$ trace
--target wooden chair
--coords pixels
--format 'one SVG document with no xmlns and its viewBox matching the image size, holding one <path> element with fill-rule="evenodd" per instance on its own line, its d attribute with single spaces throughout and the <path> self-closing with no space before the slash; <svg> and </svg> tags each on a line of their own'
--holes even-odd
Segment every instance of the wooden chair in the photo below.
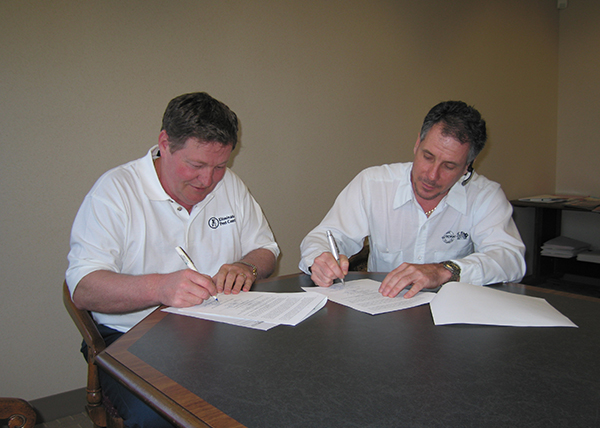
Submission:
<svg viewBox="0 0 600 428">
<path fill-rule="evenodd" d="M 88 311 L 78 309 L 73 302 L 67 285 L 65 280 L 63 287 L 63 298 L 64 304 L 68 312 L 78 329 L 88 347 L 88 375 L 86 391 L 87 395 L 86 397 L 87 401 L 86 410 L 89 417 L 93 423 L 95 428 L 103 427 L 112 428 L 124 428 L 124 423 L 110 403 L 103 397 L 98 372 L 98 367 L 95 363 L 95 358 L 106 346 L 104 340 L 100 334 L 96 324 L 91 315 Z"/>
<path fill-rule="evenodd" d="M 2 397 L 0 400 L 0 420 L 8 420 L 8 428 L 32 428 L 35 426 L 36 418 L 36 414 L 34 409 L 27 401 L 16 398 L 6 398 Z"/>
</svg>

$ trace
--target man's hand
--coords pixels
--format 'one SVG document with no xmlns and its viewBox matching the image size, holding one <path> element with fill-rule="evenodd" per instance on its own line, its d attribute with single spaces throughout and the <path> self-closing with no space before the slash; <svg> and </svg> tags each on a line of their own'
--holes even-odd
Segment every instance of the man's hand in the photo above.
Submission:
<svg viewBox="0 0 600 428">
<path fill-rule="evenodd" d="M 190 269 L 183 270 L 163 275 L 161 283 L 156 291 L 158 300 L 162 304 L 174 307 L 187 307 L 197 305 L 217 294 L 217 289 L 210 276 L 202 274 Z"/>
<path fill-rule="evenodd" d="M 222 265 L 217 274 L 212 278 L 219 293 L 232 294 L 237 294 L 241 291 L 249 291 L 255 279 L 251 267 L 238 263 L 234 263 L 232 264 L 226 264 Z"/>
<path fill-rule="evenodd" d="M 349 264 L 348 258 L 344 255 L 340 254 L 340 262 L 339 264 L 330 252 L 324 252 L 314 260 L 314 262 L 311 268 L 311 280 L 317 285 L 323 287 L 328 287 L 333 284 L 333 280 L 337 278 L 342 279 L 348 274 Z"/>
<path fill-rule="evenodd" d="M 128 275 L 104 270 L 95 271 L 83 277 L 77 286 L 73 295 L 73 300 L 77 307 L 81 309 L 105 313 L 126 313 L 143 309 L 162 304 L 177 307 L 187 307 L 199 304 L 217 294 L 217 288 L 210 277 L 189 269 L 179 271 L 167 274 Z"/>
<path fill-rule="evenodd" d="M 412 285 L 412 288 L 405 293 L 404 298 L 411 298 L 424 288 L 436 288 L 449 280 L 452 274 L 440 264 L 415 264 L 403 263 L 387 275 L 380 286 L 379 291 L 383 296 L 395 297 L 405 288 Z"/>
</svg>

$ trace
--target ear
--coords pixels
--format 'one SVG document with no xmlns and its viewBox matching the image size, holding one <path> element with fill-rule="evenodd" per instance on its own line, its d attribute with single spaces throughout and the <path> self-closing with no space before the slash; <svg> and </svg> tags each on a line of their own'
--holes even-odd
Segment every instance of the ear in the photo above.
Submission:
<svg viewBox="0 0 600 428">
<path fill-rule="evenodd" d="M 417 138 L 413 151 L 413 152 L 416 156 L 417 150 L 418 148 L 421 140 L 420 139 L 420 135 L 418 135 Z"/>
<path fill-rule="evenodd" d="M 163 130 L 159 133 L 158 142 L 159 148 L 162 153 L 166 152 L 169 148 L 170 144 L 168 136 L 165 130 Z"/>
</svg>

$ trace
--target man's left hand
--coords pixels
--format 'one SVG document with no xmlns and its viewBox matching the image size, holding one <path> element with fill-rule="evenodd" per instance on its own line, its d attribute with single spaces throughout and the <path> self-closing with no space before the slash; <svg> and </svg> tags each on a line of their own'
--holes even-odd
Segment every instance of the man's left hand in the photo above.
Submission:
<svg viewBox="0 0 600 428">
<path fill-rule="evenodd" d="M 236 263 L 232 264 L 226 264 L 222 265 L 217 274 L 212 278 L 215 284 L 219 293 L 230 294 L 239 294 L 240 291 L 249 291 L 255 279 L 251 268 L 242 264 Z"/>
<path fill-rule="evenodd" d="M 403 263 L 387 275 L 380 286 L 379 291 L 383 296 L 392 297 L 396 297 L 402 290 L 408 286 L 413 287 L 405 293 L 404 298 L 411 298 L 424 288 L 436 288 L 450 279 L 452 273 L 439 264 L 417 264 Z"/>
</svg>

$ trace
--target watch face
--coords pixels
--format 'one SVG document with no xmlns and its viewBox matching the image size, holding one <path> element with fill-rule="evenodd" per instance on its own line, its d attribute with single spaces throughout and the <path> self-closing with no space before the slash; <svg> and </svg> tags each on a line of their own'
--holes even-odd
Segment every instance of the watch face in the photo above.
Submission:
<svg viewBox="0 0 600 428">
<path fill-rule="evenodd" d="M 448 270 L 453 274 L 448 282 L 457 281 L 460 279 L 460 275 L 461 271 L 460 267 L 455 263 L 451 261 L 446 261 L 441 264 Z"/>
</svg>

